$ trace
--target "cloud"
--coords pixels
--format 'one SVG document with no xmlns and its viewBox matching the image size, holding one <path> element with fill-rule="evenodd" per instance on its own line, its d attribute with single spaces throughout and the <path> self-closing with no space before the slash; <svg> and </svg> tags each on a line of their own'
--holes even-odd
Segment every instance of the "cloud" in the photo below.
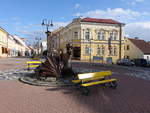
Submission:
<svg viewBox="0 0 150 113">
<path fill-rule="evenodd" d="M 81 7 L 82 6 L 78 3 L 76 3 L 74 7 L 74 9 L 77 9 Z"/>
<path fill-rule="evenodd" d="M 120 1 L 124 2 L 129 5 L 136 5 L 136 4 L 144 2 L 146 0 L 122 0 Z"/>
<path fill-rule="evenodd" d="M 135 2 L 144 2 L 144 0 L 135 0 Z"/>
<path fill-rule="evenodd" d="M 46 37 L 45 30 L 46 32 L 46 26 L 42 26 L 39 24 L 30 24 L 32 23 L 25 25 L 24 26 L 20 25 L 16 26 L 16 32 L 24 36 L 25 37 L 27 37 L 31 42 L 35 41 L 35 39 L 34 41 L 35 37 L 39 37 L 43 39 L 47 38 Z M 49 28 L 50 31 L 52 31 L 62 26 L 66 26 L 69 22 L 54 22 L 54 24 L 53 22 L 54 26 Z"/>
<path fill-rule="evenodd" d="M 141 38 L 142 39 L 146 39 L 144 40 L 150 41 L 150 21 L 146 21 L 148 22 L 140 22 L 130 23 L 125 26 L 125 34 L 132 38 L 137 37 Z"/>
<path fill-rule="evenodd" d="M 125 22 L 128 22 L 137 20 L 138 18 L 142 18 L 147 15 L 149 14 L 146 12 L 139 12 L 128 9 L 117 8 L 113 9 L 109 8 L 107 10 L 103 10 L 97 9 L 98 10 L 93 10 L 83 13 L 77 13 L 74 15 L 78 17 L 80 16 L 87 17 L 102 18 L 110 18 Z"/>
<path fill-rule="evenodd" d="M 54 22 L 54 28 L 57 28 L 63 26 L 65 26 L 70 23 L 68 22 Z"/>
<path fill-rule="evenodd" d="M 125 28 L 125 34 L 129 36 L 134 38 L 135 37 L 139 37 L 148 41 L 149 39 L 150 41 L 150 21 L 145 21 L 147 22 L 143 21 L 146 19 L 144 18 L 149 16 L 149 13 L 145 12 L 139 12 L 128 9 L 117 8 L 113 9 L 108 8 L 107 10 L 103 10 L 97 9 L 98 10 L 93 10 L 83 13 L 77 13 L 74 15 L 79 16 L 87 17 L 102 18 L 108 18 L 117 20 L 121 22 L 126 23 L 124 30 Z"/>
</svg>

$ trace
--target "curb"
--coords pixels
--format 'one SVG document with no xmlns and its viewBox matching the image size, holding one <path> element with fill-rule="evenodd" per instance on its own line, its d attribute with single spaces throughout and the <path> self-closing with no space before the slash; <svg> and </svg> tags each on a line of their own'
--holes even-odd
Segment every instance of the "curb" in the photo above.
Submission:
<svg viewBox="0 0 150 113">
<path fill-rule="evenodd" d="M 64 86 L 75 86 L 73 84 L 57 84 L 56 82 L 55 83 L 54 82 L 52 83 L 52 82 L 50 82 L 48 83 L 46 82 L 44 83 L 44 80 L 43 83 L 36 83 L 36 82 L 33 82 L 25 79 L 25 77 L 21 77 L 21 78 L 19 78 L 18 80 L 23 83 L 25 83 L 25 84 L 34 85 L 34 86 L 43 86 L 43 87 L 61 87 L 62 86 L 64 87 Z M 55 83 L 56 83 L 56 84 Z"/>
</svg>

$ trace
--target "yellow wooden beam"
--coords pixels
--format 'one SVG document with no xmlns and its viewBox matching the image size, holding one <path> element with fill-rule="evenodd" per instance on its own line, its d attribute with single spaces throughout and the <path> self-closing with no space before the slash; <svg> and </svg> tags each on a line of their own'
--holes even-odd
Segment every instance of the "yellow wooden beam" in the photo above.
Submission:
<svg viewBox="0 0 150 113">
<path fill-rule="evenodd" d="M 26 67 L 30 68 L 37 67 L 40 65 L 29 65 Z"/>
<path fill-rule="evenodd" d="M 28 61 L 25 63 L 30 64 L 39 63 L 43 63 L 40 61 Z"/>
<path fill-rule="evenodd" d="M 113 81 L 117 81 L 117 79 L 107 79 L 109 80 L 104 80 L 100 81 L 87 83 L 81 84 L 81 86 L 86 87 L 95 85 L 100 84 L 108 83 Z"/>
</svg>

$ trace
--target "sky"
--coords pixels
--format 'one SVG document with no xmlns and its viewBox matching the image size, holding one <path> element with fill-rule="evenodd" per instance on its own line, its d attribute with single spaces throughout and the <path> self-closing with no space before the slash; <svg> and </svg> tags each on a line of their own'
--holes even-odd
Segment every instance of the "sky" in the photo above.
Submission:
<svg viewBox="0 0 150 113">
<path fill-rule="evenodd" d="M 58 28 L 58 27 L 67 25 L 68 23 L 72 21 L 73 18 L 82 17 L 89 17 L 109 19 L 114 19 L 121 22 L 126 24 L 124 28 L 125 34 L 127 36 L 132 38 L 137 37 L 138 37 L 147 41 L 150 41 L 150 0 L 0 0 L 1 5 L 0 16 L 0 26 L 6 30 L 8 32 L 13 35 L 15 34 L 25 38 L 27 39 L 28 44 L 33 44 L 35 41 L 35 37 L 39 37 L 43 39 L 44 40 L 45 39 L 45 35 L 46 27 L 42 26 L 41 25 L 43 19 L 52 20 L 54 25 L 54 26 L 50 28 L 51 31 Z"/>
</svg>

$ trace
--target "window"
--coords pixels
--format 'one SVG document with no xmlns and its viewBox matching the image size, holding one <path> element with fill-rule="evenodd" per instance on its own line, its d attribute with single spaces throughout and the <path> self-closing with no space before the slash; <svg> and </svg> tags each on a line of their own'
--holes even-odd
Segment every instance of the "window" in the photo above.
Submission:
<svg viewBox="0 0 150 113">
<path fill-rule="evenodd" d="M 85 49 L 85 54 L 90 54 L 91 50 L 90 48 L 86 46 Z"/>
<path fill-rule="evenodd" d="M 109 55 L 112 55 L 112 47 L 109 47 Z"/>
<path fill-rule="evenodd" d="M 117 40 L 117 32 L 113 32 L 113 40 Z"/>
<path fill-rule="evenodd" d="M 130 48 L 128 44 L 127 46 L 127 50 L 131 49 Z"/>
<path fill-rule="evenodd" d="M 125 58 L 130 59 L 130 57 L 128 56 Z"/>
<path fill-rule="evenodd" d="M 5 52 L 4 47 L 2 47 L 2 54 L 6 53 Z"/>
<path fill-rule="evenodd" d="M 110 33 L 110 36 L 111 40 L 117 40 L 117 33 L 118 32 L 114 31 Z"/>
<path fill-rule="evenodd" d="M 116 56 L 117 54 L 117 48 L 115 47 L 110 47 L 109 50 L 109 55 Z"/>
<path fill-rule="evenodd" d="M 104 47 L 98 47 L 97 50 L 97 54 L 100 55 L 104 55 L 105 49 Z"/>
<path fill-rule="evenodd" d="M 147 60 L 149 60 L 149 56 L 147 56 Z"/>
<path fill-rule="evenodd" d="M 88 29 L 85 33 L 85 39 L 88 40 L 90 39 L 90 33 Z"/>
<path fill-rule="evenodd" d="M 98 38 L 97 36 L 98 40 L 104 40 L 105 38 L 104 34 L 105 36 L 105 32 L 104 31 L 100 31 L 99 33 L 98 31 Z"/>
<path fill-rule="evenodd" d="M 117 49 L 118 48 L 114 47 L 114 52 L 113 50 L 114 53 L 112 54 L 117 55 Z"/>
<path fill-rule="evenodd" d="M 111 31 L 110 36 L 111 41 L 113 38 L 113 33 Z"/>
<path fill-rule="evenodd" d="M 78 32 L 74 32 L 74 37 L 78 37 Z"/>
<path fill-rule="evenodd" d="M 3 47 L 2 48 L 2 54 L 7 54 L 8 52 L 7 48 Z"/>
</svg>

